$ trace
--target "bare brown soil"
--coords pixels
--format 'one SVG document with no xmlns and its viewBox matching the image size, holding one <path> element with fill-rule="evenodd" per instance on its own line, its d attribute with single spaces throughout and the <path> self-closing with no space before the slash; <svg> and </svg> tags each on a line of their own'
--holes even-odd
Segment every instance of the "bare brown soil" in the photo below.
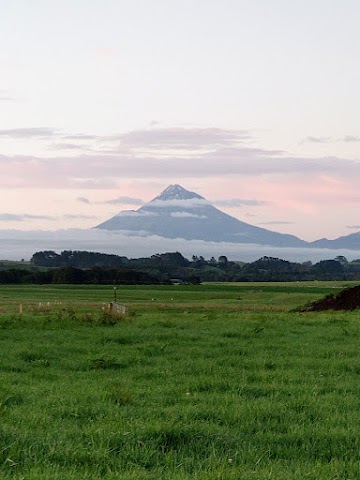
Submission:
<svg viewBox="0 0 360 480">
<path fill-rule="evenodd" d="M 335 295 L 331 294 L 319 300 L 318 300 L 303 308 L 302 311 L 312 311 L 335 310 L 352 310 L 360 308 L 360 285 L 351 288 L 347 288 L 341 291 Z"/>
</svg>

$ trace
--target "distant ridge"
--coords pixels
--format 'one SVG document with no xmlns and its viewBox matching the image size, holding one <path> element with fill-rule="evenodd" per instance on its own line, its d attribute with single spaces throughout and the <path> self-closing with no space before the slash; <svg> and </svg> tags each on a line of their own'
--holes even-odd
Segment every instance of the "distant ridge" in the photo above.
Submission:
<svg viewBox="0 0 360 480">
<path fill-rule="evenodd" d="M 331 240 L 324 238 L 310 243 L 309 246 L 315 248 L 341 249 L 356 250 L 360 250 L 360 232 L 356 232 L 348 235 L 339 237 L 333 240 Z M 359 256 L 360 258 L 360 253 Z"/>
<path fill-rule="evenodd" d="M 219 210 L 203 197 L 197 193 L 189 191 L 177 184 L 168 187 L 152 200 L 136 210 L 125 210 L 93 228 L 109 230 L 119 230 L 138 235 L 148 236 L 155 235 L 170 239 L 179 238 L 187 240 L 201 240 L 209 242 L 229 242 L 233 243 L 266 245 L 280 247 L 307 247 L 309 244 L 295 236 L 276 232 L 248 224 Z"/>
</svg>

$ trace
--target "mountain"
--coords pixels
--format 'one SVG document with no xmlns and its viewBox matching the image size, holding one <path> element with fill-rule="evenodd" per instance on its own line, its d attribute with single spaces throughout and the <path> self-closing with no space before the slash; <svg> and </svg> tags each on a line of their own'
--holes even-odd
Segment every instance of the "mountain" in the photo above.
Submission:
<svg viewBox="0 0 360 480">
<path fill-rule="evenodd" d="M 316 248 L 339 249 L 356 250 L 360 250 L 360 232 L 357 232 L 344 236 L 339 237 L 335 239 L 331 240 L 324 238 L 315 241 L 310 243 L 309 246 Z"/>
<path fill-rule="evenodd" d="M 188 191 L 179 185 L 170 185 L 157 197 L 137 210 L 126 210 L 94 227 L 100 229 L 126 231 L 133 234 L 146 236 L 155 235 L 167 238 L 182 238 L 188 240 L 201 240 L 213 242 L 250 243 L 280 247 L 304 247 L 309 246 L 306 242 L 292 235 L 278 233 L 243 222 L 219 210 L 197 193 Z"/>
</svg>

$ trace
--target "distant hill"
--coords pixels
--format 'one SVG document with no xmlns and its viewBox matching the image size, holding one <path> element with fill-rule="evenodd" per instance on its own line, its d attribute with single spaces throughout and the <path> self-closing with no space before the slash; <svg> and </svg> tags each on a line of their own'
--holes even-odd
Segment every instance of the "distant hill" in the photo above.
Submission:
<svg viewBox="0 0 360 480">
<path fill-rule="evenodd" d="M 179 185 L 170 185 L 163 192 L 148 203 L 136 210 L 125 210 L 93 228 L 125 231 L 138 235 L 148 236 L 155 235 L 170 239 L 179 238 L 190 240 L 203 240 L 209 242 L 229 242 L 234 243 L 267 245 L 277 247 L 308 247 L 308 243 L 292 235 L 279 233 L 251 225 L 235 218 L 219 210 L 203 197 L 196 193 L 187 190 Z"/>
<path fill-rule="evenodd" d="M 360 232 L 356 232 L 345 236 L 338 237 L 337 239 L 331 240 L 324 238 L 310 243 L 308 246 L 318 248 L 339 249 L 356 250 L 360 250 Z"/>
</svg>

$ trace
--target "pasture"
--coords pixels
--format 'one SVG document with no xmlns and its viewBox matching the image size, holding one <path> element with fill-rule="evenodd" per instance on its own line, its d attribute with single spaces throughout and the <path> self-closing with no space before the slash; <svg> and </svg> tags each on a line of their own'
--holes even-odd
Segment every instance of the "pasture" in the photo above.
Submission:
<svg viewBox="0 0 360 480">
<path fill-rule="evenodd" d="M 117 299 L 127 304 L 130 310 L 126 316 L 110 317 L 102 305 L 113 300 L 113 287 L 56 285 L 36 286 L 0 286 L 0 478 L 21 480 L 170 479 L 223 480 L 360 479 L 360 312 L 299 313 L 296 308 L 330 293 L 335 293 L 346 285 L 339 281 L 285 284 L 208 284 L 197 286 L 118 286 Z"/>
</svg>

